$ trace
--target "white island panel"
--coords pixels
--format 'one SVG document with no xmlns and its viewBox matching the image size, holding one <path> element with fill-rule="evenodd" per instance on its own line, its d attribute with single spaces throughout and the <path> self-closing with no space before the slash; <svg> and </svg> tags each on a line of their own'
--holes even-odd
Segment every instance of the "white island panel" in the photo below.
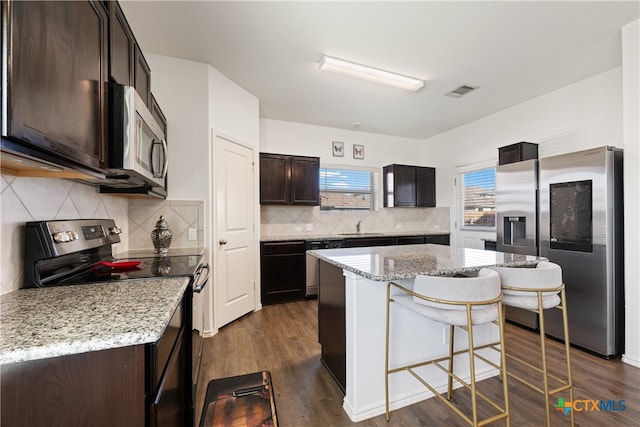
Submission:
<svg viewBox="0 0 640 427">
<path fill-rule="evenodd" d="M 386 283 L 371 280 L 345 270 L 346 312 L 346 389 L 343 408 L 353 422 L 357 422 L 385 413 L 385 341 Z M 397 304 L 391 304 L 391 322 L 390 367 L 421 361 L 433 357 L 448 355 L 449 327 L 425 318 Z M 398 409 L 434 396 L 407 372 L 390 375 L 390 409 Z M 433 365 L 416 370 L 439 391 L 444 392 L 447 386 L 447 375 Z M 481 325 L 474 328 L 474 342 L 478 345 L 496 341 L 500 335 L 496 325 Z M 469 364 L 467 354 L 455 358 L 454 370 L 462 379 L 469 380 Z M 480 380 L 497 375 L 498 371 L 490 366 L 476 359 L 476 379 Z M 456 328 L 456 349 L 466 348 L 467 336 L 463 330 Z M 492 350 L 483 350 L 483 354 L 495 363 L 499 362 L 499 354 Z M 402 283 L 412 288 L 413 279 L 404 279 Z"/>
</svg>

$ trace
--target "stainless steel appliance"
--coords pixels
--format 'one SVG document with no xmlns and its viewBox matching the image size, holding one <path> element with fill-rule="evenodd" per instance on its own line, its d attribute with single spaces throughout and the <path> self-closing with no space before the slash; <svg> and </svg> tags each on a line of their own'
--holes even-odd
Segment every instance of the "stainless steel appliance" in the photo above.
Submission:
<svg viewBox="0 0 640 427">
<path fill-rule="evenodd" d="M 112 219 L 80 219 L 27 222 L 25 229 L 26 236 L 25 247 L 25 287 L 42 287 L 72 285 L 81 285 L 88 286 L 92 283 L 163 277 L 190 277 L 194 299 L 198 300 L 209 279 L 210 274 L 208 264 L 203 261 L 203 251 L 199 249 L 173 249 L 168 256 L 155 256 L 153 250 L 145 251 L 132 251 L 115 258 L 112 253 L 112 244 L 119 243 L 121 230 Z M 191 312 L 187 317 L 187 327 L 192 329 L 190 350 L 192 358 L 191 371 L 191 414 L 195 407 L 195 399 L 202 354 L 203 342 L 204 311 L 200 302 L 196 301 L 195 313 L 200 313 L 196 319 Z"/>
<path fill-rule="evenodd" d="M 497 234 L 496 249 L 501 252 L 515 253 L 529 255 L 538 255 L 538 159 L 531 159 L 512 163 L 499 165 L 496 170 L 496 190 Z M 538 329 L 538 315 L 529 311 L 513 307 L 507 307 L 506 316 L 510 321 L 518 323 L 533 329 Z"/>
<path fill-rule="evenodd" d="M 312 256 L 306 255 L 306 290 L 305 295 L 307 298 L 312 297 L 316 297 L 318 294 L 319 280 L 319 259 Z M 344 239 L 332 239 L 328 238 L 324 239 L 307 240 L 305 243 L 306 250 L 340 248 L 344 247 Z"/>
<path fill-rule="evenodd" d="M 561 266 L 566 289 L 571 343 L 607 357 L 618 355 L 624 351 L 624 276 L 623 191 L 622 185 L 623 151 L 612 147 L 601 147 L 574 153 L 540 159 L 540 255 Z M 562 322 L 559 314 L 552 309 L 547 318 L 547 331 L 551 336 L 562 338 Z"/>
<path fill-rule="evenodd" d="M 134 88 L 130 86 L 111 84 L 110 91 L 110 158 L 109 162 L 111 171 L 116 172 L 121 170 L 127 173 L 133 173 L 152 185 L 158 187 L 163 187 L 168 165 L 167 148 L 164 131 L 156 121 Z"/>
<path fill-rule="evenodd" d="M 109 90 L 109 147 L 108 165 L 106 177 L 102 179 L 78 179 L 78 181 L 100 186 L 100 193 L 119 193 L 142 194 L 163 198 L 167 196 L 166 187 L 166 177 L 168 169 L 168 148 L 164 129 L 155 119 L 137 92 L 134 87 L 110 83 Z"/>
</svg>

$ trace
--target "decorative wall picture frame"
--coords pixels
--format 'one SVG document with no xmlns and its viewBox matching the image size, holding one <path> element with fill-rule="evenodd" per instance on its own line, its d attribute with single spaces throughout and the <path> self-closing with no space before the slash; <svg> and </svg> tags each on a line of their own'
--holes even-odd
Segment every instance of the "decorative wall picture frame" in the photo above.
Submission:
<svg viewBox="0 0 640 427">
<path fill-rule="evenodd" d="M 340 141 L 332 141 L 332 153 L 334 157 L 344 157 L 344 142 Z"/>
<path fill-rule="evenodd" d="M 364 145 L 353 144 L 353 158 L 356 159 L 364 159 Z"/>
</svg>

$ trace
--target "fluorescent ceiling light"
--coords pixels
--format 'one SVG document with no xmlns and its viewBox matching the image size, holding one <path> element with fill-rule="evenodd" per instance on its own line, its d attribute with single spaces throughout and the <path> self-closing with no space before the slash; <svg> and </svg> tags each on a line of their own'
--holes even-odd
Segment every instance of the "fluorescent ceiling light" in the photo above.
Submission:
<svg viewBox="0 0 640 427">
<path fill-rule="evenodd" d="M 320 62 L 320 70 L 332 71 L 375 82 L 389 85 L 408 90 L 416 91 L 424 86 L 424 81 L 390 72 L 350 62 L 326 56 L 323 56 Z"/>
</svg>

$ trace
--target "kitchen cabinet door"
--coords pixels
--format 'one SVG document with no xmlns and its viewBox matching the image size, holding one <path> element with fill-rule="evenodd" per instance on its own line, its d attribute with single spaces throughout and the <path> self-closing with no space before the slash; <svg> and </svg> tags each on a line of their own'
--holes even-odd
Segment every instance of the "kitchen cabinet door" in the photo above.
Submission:
<svg viewBox="0 0 640 427">
<path fill-rule="evenodd" d="M 309 205 L 316 206 L 320 204 L 319 197 L 319 158 L 315 157 L 309 157 L 293 156 L 291 159 L 291 204 L 300 205 Z"/>
<path fill-rule="evenodd" d="M 284 155 L 260 153 L 260 204 L 289 204 L 290 175 L 291 173 L 289 156 Z"/>
<path fill-rule="evenodd" d="M 108 1 L 110 21 L 109 52 L 110 56 L 110 76 L 112 80 L 120 84 L 130 86 L 134 84 L 134 69 L 135 47 L 135 40 L 132 31 L 120 6 L 117 1 Z"/>
<path fill-rule="evenodd" d="M 416 207 L 436 207 L 435 168 L 427 167 L 417 167 L 416 172 Z"/>
<path fill-rule="evenodd" d="M 385 171 L 385 179 L 392 173 L 392 182 L 388 189 L 393 192 L 393 202 L 391 206 L 400 207 L 408 207 L 415 206 L 416 200 L 415 196 L 416 182 L 416 166 L 397 165 L 393 165 Z"/>
<path fill-rule="evenodd" d="M 139 46 L 136 43 L 135 51 L 134 87 L 148 108 L 151 104 L 151 72 L 148 64 Z"/>
<path fill-rule="evenodd" d="M 48 2 L 2 1 L 3 19 L 7 24 L 7 37 L 6 133 L 2 136 L 24 146 L 26 152 L 34 150 L 43 152 L 95 170 L 106 168 L 108 52 L 108 15 L 101 1 Z"/>
</svg>

